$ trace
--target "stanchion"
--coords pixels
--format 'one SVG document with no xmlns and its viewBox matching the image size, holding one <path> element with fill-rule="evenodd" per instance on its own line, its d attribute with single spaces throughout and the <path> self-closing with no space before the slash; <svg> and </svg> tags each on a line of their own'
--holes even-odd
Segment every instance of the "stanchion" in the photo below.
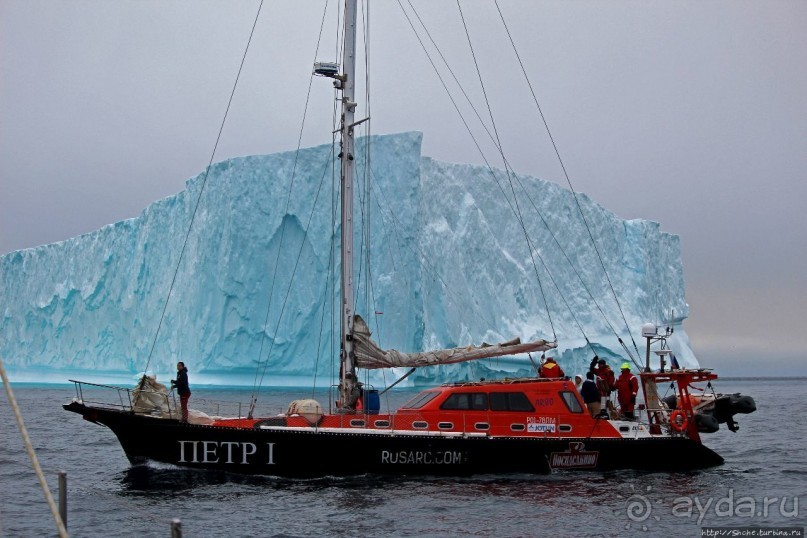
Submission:
<svg viewBox="0 0 807 538">
<path fill-rule="evenodd" d="M 23 442 L 37 477 L 39 481 L 52 515 L 56 521 L 57 528 L 60 538 L 68 538 L 68 533 L 59 515 L 55 502 L 49 489 L 48 490 L 47 482 L 40 466 L 33 447 L 24 424 L 22 416 L 12 389 L 3 365 L 2 359 L 0 359 L 0 376 L 6 391 L 8 400 L 18 425 Z"/>
<path fill-rule="evenodd" d="M 182 538 L 182 529 L 181 522 L 179 518 L 174 518 L 171 523 L 171 538 Z"/>
<path fill-rule="evenodd" d="M 59 471 L 58 474 L 59 506 L 59 513 L 63 524 L 66 530 L 67 528 L 67 475 L 65 471 Z"/>
</svg>

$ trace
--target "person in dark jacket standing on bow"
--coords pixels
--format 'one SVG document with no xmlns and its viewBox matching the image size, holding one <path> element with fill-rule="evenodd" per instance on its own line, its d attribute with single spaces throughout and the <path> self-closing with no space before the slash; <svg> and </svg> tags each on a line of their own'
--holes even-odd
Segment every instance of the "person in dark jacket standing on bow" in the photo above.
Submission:
<svg viewBox="0 0 807 538">
<path fill-rule="evenodd" d="M 177 380 L 171 380 L 172 386 L 175 386 L 180 397 L 181 409 L 181 422 L 188 422 L 188 401 L 191 395 L 188 378 L 188 371 L 183 362 L 177 362 Z"/>
</svg>

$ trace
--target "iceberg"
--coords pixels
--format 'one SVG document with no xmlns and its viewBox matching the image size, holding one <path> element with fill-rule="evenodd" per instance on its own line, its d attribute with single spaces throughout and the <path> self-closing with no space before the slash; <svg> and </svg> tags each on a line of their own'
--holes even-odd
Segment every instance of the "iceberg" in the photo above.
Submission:
<svg viewBox="0 0 807 538">
<path fill-rule="evenodd" d="M 338 274 L 338 224 L 334 224 L 334 177 L 338 177 L 338 161 L 330 144 L 291 152 L 228 159 L 187 181 L 185 191 L 151 204 L 140 215 L 58 243 L 13 252 L 0 256 L 0 353 L 13 381 L 64 382 L 72 376 L 99 382 L 129 380 L 146 367 L 167 377 L 179 359 L 187 363 L 195 384 L 252 385 L 264 371 L 263 386 L 309 386 L 315 377 L 320 387 L 332 382 L 338 349 L 338 317 L 332 277 Z M 365 166 L 365 138 L 357 142 L 357 177 L 365 178 L 356 206 L 356 304 L 379 346 L 409 352 L 503 341 L 512 338 L 558 340 L 555 356 L 569 375 L 585 370 L 594 351 L 615 367 L 627 356 L 616 335 L 622 338 L 632 353 L 635 338 L 643 362 L 642 323 L 651 322 L 676 328 L 670 343 L 681 365 L 698 366 L 682 324 L 688 315 L 678 236 L 662 232 L 657 222 L 621 219 L 583 194 L 577 195 L 609 276 L 603 271 L 571 192 L 554 183 L 525 175 L 516 176 L 526 191 L 518 193 L 524 224 L 534 248 L 535 267 L 514 214 L 505 172 L 479 166 L 441 162 L 421 155 L 421 133 L 372 136 L 370 167 Z M 417 385 L 453 380 L 534 375 L 528 358 L 521 356 L 422 368 L 406 382 Z M 373 371 L 368 380 L 378 386 L 388 384 L 405 371 Z M 619 304 L 612 297 L 608 277 L 617 293 Z"/>
</svg>

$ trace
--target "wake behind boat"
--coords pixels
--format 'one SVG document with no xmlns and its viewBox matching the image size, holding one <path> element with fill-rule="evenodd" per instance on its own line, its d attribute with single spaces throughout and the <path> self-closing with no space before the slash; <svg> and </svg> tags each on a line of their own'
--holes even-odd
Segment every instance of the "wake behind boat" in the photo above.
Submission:
<svg viewBox="0 0 807 538">
<path fill-rule="evenodd" d="M 446 384 L 423 391 L 395 412 L 380 414 L 378 394 L 361 384 L 359 370 L 402 368 L 414 369 L 489 358 L 553 351 L 558 342 L 541 339 L 523 343 L 517 338 L 506 342 L 411 353 L 382 349 L 372 340 L 369 327 L 355 309 L 354 234 L 355 128 L 369 118 L 355 120 L 356 0 L 345 1 L 342 65 L 322 61 L 314 65 L 314 74 L 331 79 L 340 96 L 341 171 L 340 364 L 336 398 L 329 398 L 327 413 L 317 401 L 293 401 L 285 414 L 256 417 L 254 398 L 247 413 L 229 417 L 214 416 L 183 422 L 167 392 L 144 376 L 134 390 L 110 386 L 117 400 L 88 398 L 93 386 L 76 380 L 77 397 L 63 408 L 112 429 L 132 464 L 151 460 L 188 467 L 280 476 L 307 477 L 374 473 L 400 475 L 424 474 L 465 475 L 480 473 L 546 473 L 556 470 L 589 470 L 636 469 L 660 471 L 697 469 L 722 464 L 722 458 L 701 443 L 700 432 L 716 431 L 722 421 L 734 426 L 733 415 L 753 411 L 753 401 L 743 406 L 714 395 L 711 413 L 690 392 L 701 382 L 707 391 L 717 376 L 709 371 L 666 367 L 668 329 L 661 334 L 653 324 L 641 328 L 647 344 L 644 365 L 631 355 L 644 401 L 637 418 L 632 409 L 639 391 L 638 387 L 620 410 L 607 404 L 613 387 L 604 387 L 605 413 L 593 413 L 575 383 L 563 375 Z M 658 390 L 669 385 L 674 400 L 661 400 Z M 651 352 L 659 354 L 659 368 L 651 367 Z"/>
</svg>

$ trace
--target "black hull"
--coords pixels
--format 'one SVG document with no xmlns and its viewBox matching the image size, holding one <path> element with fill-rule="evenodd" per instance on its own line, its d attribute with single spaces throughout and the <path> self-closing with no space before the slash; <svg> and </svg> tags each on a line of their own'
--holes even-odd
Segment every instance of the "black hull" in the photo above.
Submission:
<svg viewBox="0 0 807 538">
<path fill-rule="evenodd" d="M 83 415 L 85 419 L 107 426 L 116 434 L 129 460 L 134 464 L 154 461 L 186 467 L 285 477 L 315 477 L 371 474 L 394 475 L 439 475 L 462 476 L 477 474 L 532 473 L 543 474 L 562 469 L 603 471 L 619 469 L 631 469 L 651 471 L 684 471 L 721 465 L 724 459 L 707 447 L 684 437 L 663 437 L 643 439 L 547 438 L 511 438 L 372 434 L 349 431 L 341 432 L 271 429 L 239 429 L 181 423 L 175 420 L 156 418 L 114 410 L 91 408 L 75 402 L 64 406 L 66 410 Z"/>
</svg>

